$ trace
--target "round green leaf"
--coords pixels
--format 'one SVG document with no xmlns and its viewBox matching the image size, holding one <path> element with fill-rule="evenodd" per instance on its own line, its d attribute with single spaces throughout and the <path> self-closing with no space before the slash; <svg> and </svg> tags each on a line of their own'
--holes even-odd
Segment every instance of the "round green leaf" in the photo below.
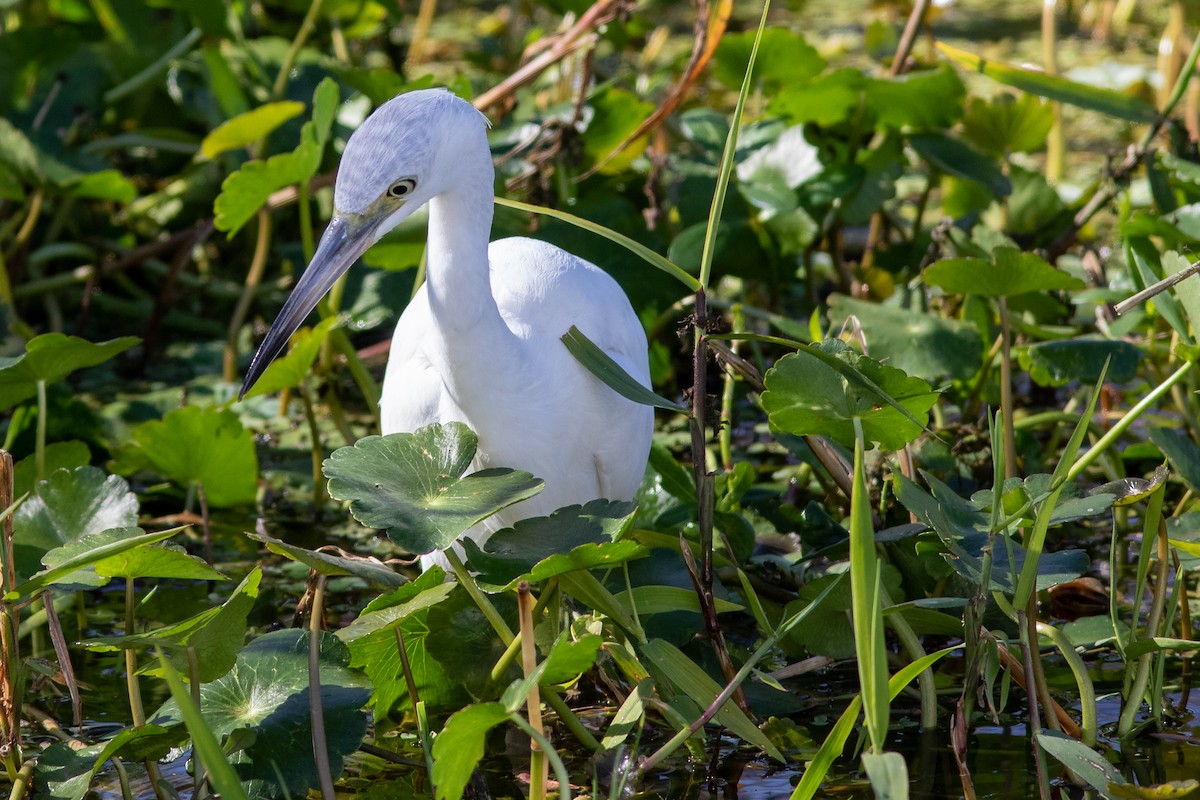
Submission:
<svg viewBox="0 0 1200 800">
<path fill-rule="evenodd" d="M 1052 387 L 1063 386 L 1075 379 L 1091 385 L 1098 381 L 1102 371 L 1108 363 L 1107 380 L 1115 384 L 1122 384 L 1133 380 L 1143 356 L 1142 350 L 1134 344 L 1120 340 L 1110 340 L 1097 337 L 1080 337 L 1076 338 L 1039 342 L 1017 350 L 1019 363 L 1039 385 Z"/>
<path fill-rule="evenodd" d="M 60 469 L 51 473 L 47 479 L 37 483 L 32 494 L 14 513 L 14 556 L 20 575 L 31 575 L 39 569 L 42 556 L 53 549 L 75 540 L 115 528 L 131 528 L 137 524 L 139 502 L 125 480 L 94 467 L 84 466 L 72 470 Z"/>
<path fill-rule="evenodd" d="M 132 440 L 153 470 L 182 486 L 198 483 L 202 484 L 209 504 L 218 507 L 229 507 L 253 502 L 256 494 L 258 465 L 253 435 L 231 410 L 214 407 L 187 406 L 167 413 L 161 420 L 146 422 L 133 431 Z"/>
<path fill-rule="evenodd" d="M 918 420 L 919 425 L 858 381 L 853 381 L 807 352 L 801 351 L 782 357 L 765 375 L 766 391 L 760 399 L 773 428 L 795 435 L 826 435 L 848 446 L 854 442 L 854 419 L 860 419 L 866 440 L 888 450 L 898 449 L 919 435 L 937 396 L 927 382 L 857 353 L 839 340 L 827 340 L 819 345 L 820 350 L 836 356 L 891 397 Z"/>
<path fill-rule="evenodd" d="M 1084 288 L 1085 284 L 1079 279 L 1053 267 L 1040 256 L 1033 253 L 1023 253 L 1012 247 L 998 247 L 993 250 L 993 263 L 977 258 L 958 258 L 944 259 L 933 264 L 924 273 L 926 284 L 939 287 L 950 293 L 983 295 L 997 297 L 1056 290 L 1075 290 Z"/>
<path fill-rule="evenodd" d="M 894 306 L 854 299 L 839 293 L 828 298 L 831 327 L 836 329 L 852 316 L 857 319 L 864 333 L 872 356 L 911 375 L 931 381 L 945 377 L 965 380 L 976 373 L 983 355 L 983 345 L 975 328 L 963 322 Z"/>
<path fill-rule="evenodd" d="M 304 795 L 318 783 L 313 755 L 308 663 L 308 631 L 282 630 L 262 635 L 241 650 L 232 669 L 220 679 L 200 686 L 202 719 L 219 739 L 246 728 L 255 734 L 253 742 L 230 758 L 248 796 L 262 798 Z M 322 632 L 319 646 L 321 697 L 330 764 L 334 774 L 340 774 L 344 757 L 358 748 L 366 732 L 367 716 L 361 709 L 371 693 L 365 678 L 348 668 L 349 652 L 334 635 Z M 154 717 L 154 723 L 163 724 L 179 721 L 179 711 L 174 701 L 167 702 Z"/>
<path fill-rule="evenodd" d="M 816 49 L 806 41 L 803 35 L 782 28 L 774 27 L 763 30 L 755 62 L 754 85 L 761 85 L 766 96 L 772 96 L 781 88 L 809 81 L 824 69 L 826 63 Z M 756 35 L 755 29 L 726 34 L 721 40 L 716 51 L 714 73 L 718 80 L 735 89 L 742 84 Z"/>
<path fill-rule="evenodd" d="M 336 499 L 350 501 L 351 513 L 365 526 L 386 529 L 390 538 L 410 552 L 424 554 L 449 547 L 464 531 L 503 508 L 530 497 L 541 490 L 543 482 L 528 473 L 507 469 L 486 469 L 461 478 L 475 457 L 478 438 L 465 424 L 454 422 L 443 425 L 436 423 L 414 432 L 365 437 L 353 446 L 339 449 L 324 461 L 323 470 L 329 481 L 329 494 Z"/>
</svg>

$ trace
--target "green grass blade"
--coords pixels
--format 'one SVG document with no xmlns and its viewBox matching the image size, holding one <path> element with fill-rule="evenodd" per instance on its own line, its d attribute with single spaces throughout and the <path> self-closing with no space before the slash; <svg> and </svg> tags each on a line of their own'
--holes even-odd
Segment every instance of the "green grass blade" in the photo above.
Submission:
<svg viewBox="0 0 1200 800">
<path fill-rule="evenodd" d="M 687 409 L 680 405 L 658 395 L 642 385 L 576 327 L 572 326 L 568 332 L 562 336 L 561 340 L 574 357 L 595 376 L 620 395 L 637 403 L 687 414 Z"/>
<path fill-rule="evenodd" d="M 746 99 L 749 93 L 754 66 L 770 8 L 770 0 L 765 0 L 757 32 L 753 43 L 724 147 L 716 186 L 710 211 L 702 254 L 699 281 L 701 287 L 707 288 L 709 281 L 723 206 L 734 164 L 737 140 Z"/>
<path fill-rule="evenodd" d="M 1059 496 L 1069 478 L 1073 463 L 1086 434 L 1102 389 L 1109 365 L 1106 361 L 1092 394 L 1090 402 L 1078 421 L 1069 441 L 1065 447 L 1053 473 L 1052 490 L 1039 508 L 1033 530 L 1026 544 L 1026 555 L 1014 594 L 1013 606 L 1018 609 L 1025 608 L 1035 587 L 1039 560 L 1044 546 L 1049 523 Z"/>
<path fill-rule="evenodd" d="M 700 290 L 701 284 L 692 275 L 660 254 L 626 236 L 599 224 L 559 210 L 504 198 L 496 197 L 494 202 L 498 205 L 536 214 L 552 217 L 603 237 L 623 247 L 641 258 L 652 266 L 665 272 L 680 281 L 692 291 Z"/>
<path fill-rule="evenodd" d="M 208 773 L 209 779 L 219 795 L 226 800 L 248 800 L 243 787 L 216 738 L 204 721 L 199 710 L 193 703 L 190 693 L 179 675 L 166 658 L 159 652 L 158 658 L 173 698 L 176 702 L 192 740 L 193 746 Z"/>
<path fill-rule="evenodd" d="M 943 54 L 966 69 L 981 73 L 1003 84 L 1036 95 L 1137 123 L 1152 123 L 1158 119 L 1158 111 L 1151 105 L 1135 97 L 1114 91 L 1076 82 L 1063 78 L 990 60 L 940 41 L 936 44 Z"/>
<path fill-rule="evenodd" d="M 885 741 L 888 727 L 887 661 L 880 595 L 880 575 L 876 555 L 868 489 L 866 485 L 864 456 L 865 444 L 861 423 L 854 419 L 855 439 L 853 485 L 851 501 L 849 543 L 853 629 L 861 688 L 872 751 L 881 752 Z"/>
<path fill-rule="evenodd" d="M 831 765 L 843 751 L 856 722 L 862 707 L 862 695 L 856 695 L 830 731 L 816 754 L 809 763 L 789 800 L 811 800 L 819 789 Z M 900 691 L 919 675 L 938 661 L 962 645 L 931 653 L 904 667 L 891 677 L 888 683 L 889 699 L 894 699 Z"/>
</svg>

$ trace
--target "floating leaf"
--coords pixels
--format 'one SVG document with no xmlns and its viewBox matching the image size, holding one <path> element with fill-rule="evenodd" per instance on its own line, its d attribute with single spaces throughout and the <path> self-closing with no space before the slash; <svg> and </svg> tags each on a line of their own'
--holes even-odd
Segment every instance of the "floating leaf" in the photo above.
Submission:
<svg viewBox="0 0 1200 800">
<path fill-rule="evenodd" d="M 854 442 L 854 419 L 860 420 L 867 440 L 887 450 L 898 449 L 919 435 L 937 396 L 927 382 L 860 354 L 839 340 L 826 340 L 818 346 L 821 351 L 836 356 L 891 397 L 919 421 L 915 423 L 893 406 L 884 402 L 878 393 L 867 389 L 859 382 L 853 381 L 804 350 L 782 357 L 767 373 L 764 381 L 767 388 L 761 401 L 773 427 L 793 435 L 825 435 L 845 444 Z"/>
<path fill-rule="evenodd" d="M 1153 106 L 1136 97 L 1050 75 L 1040 70 L 1025 69 L 989 60 L 939 41 L 936 45 L 944 54 L 968 70 L 980 72 L 1003 84 L 1049 99 L 1092 110 L 1132 122 L 1149 123 L 1157 120 L 1158 112 Z"/>
<path fill-rule="evenodd" d="M 205 724 L 219 740 L 245 728 L 256 734 L 252 743 L 229 758 L 249 797 L 302 796 L 318 782 L 313 754 L 309 684 L 308 631 L 280 630 L 260 636 L 240 651 L 232 668 L 222 678 L 200 685 L 200 709 Z M 333 774 L 340 774 L 344 757 L 358 749 L 367 730 L 367 716 L 361 709 L 371 693 L 365 678 L 348 668 L 349 652 L 332 634 L 322 632 L 319 650 L 319 677 L 328 756 Z M 174 722 L 181 716 L 177 704 L 171 699 L 153 716 L 153 723 Z"/>
<path fill-rule="evenodd" d="M 59 381 L 76 370 L 100 364 L 137 343 L 137 337 L 124 337 L 97 344 L 92 343 L 80 338 L 59 333 L 47 333 L 28 340 L 24 354 L 13 358 L 0 357 L 0 410 L 5 410 L 36 394 L 38 381 L 49 384 Z"/>
<path fill-rule="evenodd" d="M 161 419 L 147 422 L 134 429 L 131 435 L 133 453 L 126 457 L 140 457 L 154 471 L 184 487 L 197 483 L 203 485 L 207 501 L 211 506 L 226 507 L 252 503 L 256 497 L 258 465 L 253 433 L 244 427 L 236 414 L 229 410 L 216 407 L 186 406 L 169 412 Z"/>
<path fill-rule="evenodd" d="M 1097 337 L 1079 337 L 1035 343 L 1016 350 L 1021 367 L 1029 372 L 1032 379 L 1041 386 L 1059 387 L 1076 380 L 1095 385 L 1107 362 L 1108 368 L 1106 380 L 1118 384 L 1133 381 L 1144 352 L 1137 346 L 1122 340 L 1114 340 Z"/>
<path fill-rule="evenodd" d="M 330 496 L 351 502 L 351 513 L 365 526 L 386 529 L 391 539 L 412 553 L 425 554 L 449 547 L 464 531 L 503 508 L 530 497 L 541 490 L 543 482 L 528 473 L 507 469 L 487 469 L 462 477 L 474 459 L 478 441 L 476 434 L 463 424 L 454 422 L 443 425 L 435 423 L 413 432 L 363 438 L 353 446 L 340 448 L 324 461 L 323 472 L 329 480 Z"/>
<path fill-rule="evenodd" d="M 205 136 L 200 145 L 200 156 L 205 159 L 211 159 L 226 151 L 246 147 L 263 139 L 281 125 L 304 111 L 304 104 L 296 101 L 280 101 L 268 103 L 227 120 Z"/>
<path fill-rule="evenodd" d="M 926 269 L 924 277 L 927 284 L 937 286 L 950 293 L 983 295 L 996 297 L 1018 295 L 1022 293 L 1082 289 L 1086 285 L 1077 278 L 1053 267 L 1042 257 L 1033 253 L 1023 253 L 1015 248 L 997 247 L 992 251 L 993 259 L 992 263 L 978 258 L 954 258 L 938 261 Z"/>
</svg>

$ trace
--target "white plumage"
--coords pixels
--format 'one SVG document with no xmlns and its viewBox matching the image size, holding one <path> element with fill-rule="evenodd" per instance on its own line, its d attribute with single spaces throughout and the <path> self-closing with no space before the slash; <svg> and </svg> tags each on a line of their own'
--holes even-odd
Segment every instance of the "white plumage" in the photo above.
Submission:
<svg viewBox="0 0 1200 800">
<path fill-rule="evenodd" d="M 403 313 L 395 331 L 381 398 L 383 433 L 411 431 L 433 422 L 463 421 L 480 437 L 474 468 L 514 467 L 546 480 L 543 492 L 492 517 L 467 534 L 479 540 L 514 521 L 598 498 L 631 499 L 641 480 L 650 447 L 653 410 L 624 398 L 595 378 L 570 355 L 560 338 L 574 324 L 642 384 L 650 385 L 645 333 L 620 286 L 601 269 L 548 243 L 516 237 L 488 244 L 493 212 L 494 172 L 482 114 L 446 90 L 423 90 L 400 95 L 377 109 L 349 139 L 335 185 L 335 214 L 309 267 L 266 337 L 245 380 L 248 388 L 335 280 L 376 240 L 422 205 L 430 204 L 426 281 Z M 441 560 L 436 553 L 423 559 L 424 566 Z"/>
</svg>

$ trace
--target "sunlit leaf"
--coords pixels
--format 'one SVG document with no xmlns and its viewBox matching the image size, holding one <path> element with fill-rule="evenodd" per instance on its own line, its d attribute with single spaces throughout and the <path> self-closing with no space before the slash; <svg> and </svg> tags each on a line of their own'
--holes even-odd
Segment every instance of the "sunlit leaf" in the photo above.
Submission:
<svg viewBox="0 0 1200 800">
<path fill-rule="evenodd" d="M 952 68 L 944 65 L 933 70 L 909 72 L 894 78 L 868 78 L 865 87 L 866 107 L 874 115 L 876 128 L 881 130 L 932 131 L 944 129 L 953 125 L 962 116 L 965 87 Z"/>
<path fill-rule="evenodd" d="M 338 97 L 337 83 L 327 77 L 318 86 L 314 94 L 312 119 L 303 126 L 300 136 L 300 143 L 294 151 L 273 156 L 265 161 L 251 161 L 225 179 L 214 205 L 216 228 L 232 235 L 250 219 L 267 200 L 272 193 L 287 186 L 309 180 L 319 168 L 336 109 Z"/>
<path fill-rule="evenodd" d="M 133 430 L 129 447 L 154 471 L 186 488 L 196 482 L 203 486 L 207 501 L 211 506 L 226 507 L 252 503 L 256 495 L 258 466 L 253 433 L 244 427 L 237 415 L 227 409 L 189 405 L 169 412 L 161 419 L 144 423 Z"/>
<path fill-rule="evenodd" d="M 35 574 L 24 582 L 19 584 L 5 595 L 6 601 L 25 599 L 56 583 L 74 578 L 73 573 L 93 565 L 101 560 L 133 548 L 154 544 L 179 533 L 179 528 L 144 534 L 137 528 L 126 529 L 116 529 L 91 535 L 79 541 L 91 545 L 92 537 L 97 537 L 97 545 L 84 547 L 81 552 Z"/>
<path fill-rule="evenodd" d="M 1014 152 L 1030 152 L 1040 149 L 1045 143 L 1054 121 L 1052 106 L 1031 94 L 1014 95 L 1009 93 L 1001 93 L 990 99 L 974 97 L 969 100 L 964 111 L 963 130 L 967 139 L 985 151 L 998 155 Z"/>
<path fill-rule="evenodd" d="M 179 622 L 143 633 L 112 637 L 97 637 L 85 641 L 84 645 L 90 649 L 104 651 L 132 648 L 144 649 L 157 648 L 166 649 L 170 664 L 187 675 L 189 671 L 186 647 L 195 651 L 199 665 L 200 681 L 207 682 L 216 680 L 232 668 L 245 639 L 247 617 L 259 593 L 262 571 L 257 567 L 247 575 L 224 603 Z M 153 667 L 146 671 L 150 674 L 160 674 L 160 669 Z"/>
<path fill-rule="evenodd" d="M 542 681 L 551 684 L 560 684 L 572 681 L 596 665 L 598 653 L 604 638 L 595 634 L 586 634 L 573 641 L 562 639 L 558 640 L 545 657 L 545 666 L 542 676 Z"/>
<path fill-rule="evenodd" d="M 851 316 L 857 319 L 864 333 L 872 357 L 914 376 L 931 381 L 946 377 L 965 380 L 976 373 L 983 355 L 983 344 L 975 328 L 966 323 L 887 304 L 875 303 L 854 299 L 842 294 L 833 294 L 828 298 L 831 326 L 837 330 Z"/>
<path fill-rule="evenodd" d="M 19 572 L 28 576 L 39 569 L 41 558 L 46 552 L 72 541 L 110 529 L 131 528 L 137 524 L 139 505 L 138 499 L 125 480 L 94 467 L 84 466 L 72 470 L 60 469 L 50 473 L 46 479 L 36 484 L 33 492 L 14 514 L 14 553 Z M 107 582 L 102 580 L 93 585 L 102 585 Z"/>
<path fill-rule="evenodd" d="M 583 141 L 584 152 L 593 161 L 598 162 L 608 156 L 655 110 L 654 104 L 626 90 L 608 86 L 592 94 L 587 101 L 593 113 L 585 131 Z M 645 139 L 641 139 L 626 147 L 602 166 L 600 172 L 609 174 L 618 173 L 628 168 L 634 159 L 641 154 L 645 147 Z"/>
<path fill-rule="evenodd" d="M 490 515 L 541 490 L 543 482 L 528 473 L 506 469 L 486 469 L 463 477 L 475 456 L 478 439 L 474 432 L 461 423 L 432 424 L 415 432 L 365 437 L 352 446 L 339 449 L 323 462 L 331 496 L 350 502 L 351 513 L 365 526 L 386 529 L 390 538 L 413 554 L 424 554 L 449 547 L 463 532 Z"/>
<path fill-rule="evenodd" d="M 304 111 L 304 104 L 296 101 L 278 101 L 268 103 L 246 112 L 226 121 L 205 136 L 200 147 L 200 156 L 206 159 L 211 159 L 226 151 L 246 147 L 263 139 L 281 125 Z"/>
<path fill-rule="evenodd" d="M 979 72 L 1003 84 L 1049 99 L 1058 101 L 1133 122 L 1148 123 L 1156 120 L 1158 113 L 1153 106 L 1135 97 L 1110 90 L 1079 83 L 1038 70 L 1020 68 L 999 62 L 989 60 L 939 41 L 936 45 L 943 53 L 966 69 Z"/>
<path fill-rule="evenodd" d="M 275 393 L 284 389 L 300 386 L 309 373 L 322 345 L 327 339 L 330 332 L 340 321 L 338 317 L 332 316 L 324 319 L 312 328 L 302 328 L 292 337 L 290 350 L 284 356 L 277 358 L 271 363 L 244 397 L 246 399 L 265 394 Z"/>
<path fill-rule="evenodd" d="M 431 629 L 429 619 L 432 608 L 437 603 L 450 602 L 455 595 L 465 593 L 457 584 L 444 582 L 445 574 L 439 567 L 433 567 L 412 582 L 376 599 L 365 610 L 360 624 L 355 622 L 346 633 L 338 632 L 351 649 L 351 666 L 364 670 L 374 687 L 370 701 L 377 725 L 398 706 L 405 705 L 409 697 L 405 667 L 398 653 L 401 639 L 417 694 L 431 711 L 444 711 L 459 707 L 470 698 L 463 686 L 448 675 L 444 665 L 429 652 L 429 640 L 442 636 L 442 632 Z"/>
<path fill-rule="evenodd" d="M 1102 791 L 1106 790 L 1110 783 L 1125 784 L 1125 779 L 1115 767 L 1104 757 L 1085 745 L 1061 733 L 1050 731 L 1044 731 L 1035 735 L 1042 749 L 1069 769 L 1082 780 L 1093 787 Z"/>
<path fill-rule="evenodd" d="M 876 797 L 880 800 L 908 800 L 909 774 L 904 756 L 897 752 L 867 752 L 862 753 L 861 759 Z"/>
<path fill-rule="evenodd" d="M 803 35 L 780 27 L 764 29 L 758 46 L 753 79 L 756 86 L 761 86 L 765 95 L 772 96 L 781 88 L 805 83 L 823 70 L 826 63 L 815 48 L 807 42 Z M 727 33 L 721 40 L 716 50 L 713 72 L 716 78 L 734 89 L 742 85 L 757 32 L 752 29 L 735 33 Z"/>
<path fill-rule="evenodd" d="M 950 293 L 983 295 L 996 297 L 1017 295 L 1022 293 L 1082 289 L 1085 283 L 1069 274 L 1054 268 L 1042 257 L 1033 253 L 1024 253 L 1010 247 L 997 247 L 993 252 L 993 262 L 978 258 L 954 258 L 939 260 L 925 270 L 924 279 L 929 285 L 939 287 Z"/>
<path fill-rule="evenodd" d="M 835 125 L 848 119 L 860 106 L 867 78 L 858 69 L 844 68 L 821 75 L 811 82 L 785 86 L 769 100 L 768 108 L 771 113 L 778 114 L 794 124 L 812 122 L 825 126 Z"/>
<path fill-rule="evenodd" d="M 844 444 L 854 442 L 854 419 L 860 419 L 867 440 L 887 450 L 897 450 L 919 434 L 937 395 L 925 381 L 906 375 L 903 371 L 863 356 L 838 340 L 827 340 L 818 346 L 822 351 L 834 355 L 865 376 L 915 416 L 921 424 L 917 424 L 858 382 L 854 382 L 805 351 L 790 354 L 778 360 L 765 376 L 766 391 L 760 400 L 773 427 L 793 435 L 826 435 Z"/>
<path fill-rule="evenodd" d="M 654 639 L 642 645 L 641 649 L 646 658 L 657 670 L 659 680 L 671 686 L 695 703 L 698 709 L 705 709 L 713 703 L 722 688 L 697 665 L 671 644 L 659 639 Z M 783 762 L 783 757 L 774 745 L 735 704 L 727 700 L 716 714 L 714 721 L 728 728 L 745 741 L 754 745 L 776 760 Z"/>
<path fill-rule="evenodd" d="M 86 443 L 76 440 L 61 442 L 48 443 L 44 452 L 44 474 L 48 476 L 60 469 L 70 470 L 90 464 L 91 454 Z M 36 479 L 36 454 L 32 454 L 14 464 L 14 476 L 13 495 L 18 498 L 34 490 Z"/>
<path fill-rule="evenodd" d="M 406 578 L 386 565 L 374 559 L 344 557 L 317 550 L 310 550 L 287 543 L 265 534 L 247 533 L 248 537 L 264 544 L 269 551 L 306 565 L 312 570 L 325 575 L 354 575 L 374 585 L 389 588 L 398 587 L 407 582 Z"/>
</svg>

